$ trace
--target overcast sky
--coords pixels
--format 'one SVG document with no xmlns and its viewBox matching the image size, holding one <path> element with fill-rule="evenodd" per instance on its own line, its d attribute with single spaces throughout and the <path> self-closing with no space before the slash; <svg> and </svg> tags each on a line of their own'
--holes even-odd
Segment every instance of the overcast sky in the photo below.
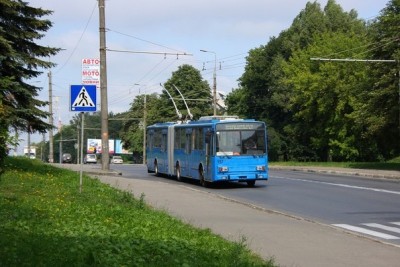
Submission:
<svg viewBox="0 0 400 267">
<path fill-rule="evenodd" d="M 192 55 L 188 56 L 107 52 L 108 101 L 109 111 L 114 113 L 127 111 L 132 100 L 141 92 L 161 92 L 160 83 L 165 83 L 181 64 L 190 64 L 201 71 L 202 76 L 212 85 L 212 77 L 214 65 L 214 54 L 200 52 L 201 49 L 215 52 L 217 59 L 217 90 L 228 93 L 237 86 L 237 80 L 243 73 L 246 57 L 249 50 L 267 44 L 271 37 L 276 36 L 291 25 L 293 20 L 305 6 L 308 0 L 282 0 L 278 1 L 268 0 L 205 0 L 201 1 L 179 0 L 168 1 L 162 0 L 106 0 L 106 41 L 108 50 L 141 51 L 168 53 L 186 53 Z M 30 6 L 39 7 L 55 12 L 47 18 L 53 22 L 53 26 L 39 42 L 40 44 L 64 49 L 59 54 L 50 59 L 58 65 L 51 70 L 53 75 L 54 115 L 55 126 L 59 118 L 64 125 L 76 114 L 69 111 L 69 103 L 70 85 L 82 84 L 81 61 L 85 58 L 99 58 L 99 14 L 97 0 L 30 0 L 26 0 Z M 389 0 L 335 0 L 345 11 L 356 10 L 360 18 L 369 19 L 376 17 Z M 47 69 L 44 74 L 32 82 L 44 88 L 38 97 L 43 100 L 48 100 L 48 86 Z M 42 140 L 34 135 L 31 141 L 36 142 Z M 319 0 L 323 8 L 328 0 Z M 20 145 L 26 145 L 25 139 Z M 21 138 L 26 139 L 22 134 Z"/>
</svg>

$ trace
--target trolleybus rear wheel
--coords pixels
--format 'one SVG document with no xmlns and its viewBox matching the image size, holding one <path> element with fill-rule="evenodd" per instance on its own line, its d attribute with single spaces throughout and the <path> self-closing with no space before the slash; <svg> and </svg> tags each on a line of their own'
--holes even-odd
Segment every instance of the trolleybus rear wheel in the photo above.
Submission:
<svg viewBox="0 0 400 267">
<path fill-rule="evenodd" d="M 156 161 L 154 164 L 154 172 L 156 176 L 160 176 L 159 175 L 158 165 Z"/>
<path fill-rule="evenodd" d="M 179 164 L 176 166 L 176 177 L 178 181 L 182 181 L 181 172 Z"/>
</svg>

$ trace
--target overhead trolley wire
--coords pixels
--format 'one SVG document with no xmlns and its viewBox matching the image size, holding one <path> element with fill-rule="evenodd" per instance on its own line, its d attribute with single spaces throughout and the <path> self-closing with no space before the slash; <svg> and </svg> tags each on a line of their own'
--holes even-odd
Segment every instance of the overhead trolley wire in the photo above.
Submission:
<svg viewBox="0 0 400 267">
<path fill-rule="evenodd" d="M 107 30 L 110 32 L 112 32 L 129 37 L 140 41 L 148 43 L 161 47 L 178 52 L 182 53 L 186 53 L 185 52 L 178 50 L 174 48 L 168 47 L 164 45 L 160 44 L 150 41 L 144 39 L 128 34 L 124 33 L 114 30 L 108 28 Z"/>
<path fill-rule="evenodd" d="M 388 40 L 385 41 L 387 42 L 381 41 L 379 41 L 371 44 L 371 43 L 357 47 L 333 53 L 323 56 L 324 57 L 331 57 L 336 56 L 359 49 L 364 48 L 370 47 L 371 46 L 375 46 L 370 49 L 357 54 L 356 55 L 358 56 L 377 49 L 381 47 L 383 47 L 389 44 L 394 42 L 399 41 L 399 37 L 395 37 Z"/>
<path fill-rule="evenodd" d="M 135 85 L 130 85 L 128 89 L 128 94 L 127 92 L 123 92 L 119 94 L 113 96 L 110 102 L 110 104 L 114 104 L 122 102 L 126 100 L 127 100 L 128 97 L 130 93 L 130 91 L 134 86 Z M 134 84 L 138 84 L 142 83 L 142 80 L 158 67 L 164 60 L 163 58 L 161 61 L 156 64 L 144 75 L 143 75 L 141 79 L 138 80 L 140 81 Z"/>
</svg>

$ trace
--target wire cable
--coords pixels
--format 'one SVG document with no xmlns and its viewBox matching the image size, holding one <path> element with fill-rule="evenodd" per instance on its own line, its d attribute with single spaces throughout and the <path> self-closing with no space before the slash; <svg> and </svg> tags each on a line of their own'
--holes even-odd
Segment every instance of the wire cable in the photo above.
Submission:
<svg viewBox="0 0 400 267">
<path fill-rule="evenodd" d="M 89 24 L 93 16 L 95 9 L 97 5 L 97 3 L 95 3 L 95 4 L 88 20 L 80 37 L 78 41 L 73 49 L 71 53 L 67 59 L 61 67 L 57 69 L 54 73 L 54 75 L 61 71 L 68 63 L 70 59 L 71 59 L 80 43 L 84 35 L 85 34 Z"/>
<path fill-rule="evenodd" d="M 150 44 L 165 48 L 171 50 L 178 52 L 185 53 L 185 52 L 172 48 L 168 47 L 164 45 L 160 44 L 150 41 L 144 39 L 128 34 L 124 33 L 114 30 L 108 28 L 107 30 L 110 32 L 112 32 L 129 37 L 143 42 L 150 43 Z"/>
<path fill-rule="evenodd" d="M 371 43 L 357 47 L 333 53 L 323 56 L 324 57 L 331 57 L 336 56 L 359 49 L 364 48 L 371 46 L 378 45 L 368 50 L 367 50 L 355 55 L 361 55 L 379 48 L 389 44 L 393 42 L 398 41 L 398 37 L 394 37 L 393 39 L 390 39 L 384 43 L 381 42 L 383 41 L 376 42 L 371 44 Z"/>
</svg>

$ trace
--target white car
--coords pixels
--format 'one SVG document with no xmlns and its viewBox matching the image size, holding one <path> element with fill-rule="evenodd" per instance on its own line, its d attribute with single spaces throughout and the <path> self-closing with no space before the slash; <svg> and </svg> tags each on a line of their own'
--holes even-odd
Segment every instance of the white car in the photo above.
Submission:
<svg viewBox="0 0 400 267">
<path fill-rule="evenodd" d="M 121 156 L 113 156 L 111 160 L 111 163 L 114 164 L 122 164 L 123 162 L 123 160 Z"/>
<path fill-rule="evenodd" d="M 84 158 L 84 164 L 94 163 L 95 165 L 97 162 L 97 158 L 96 154 L 87 154 Z"/>
</svg>

